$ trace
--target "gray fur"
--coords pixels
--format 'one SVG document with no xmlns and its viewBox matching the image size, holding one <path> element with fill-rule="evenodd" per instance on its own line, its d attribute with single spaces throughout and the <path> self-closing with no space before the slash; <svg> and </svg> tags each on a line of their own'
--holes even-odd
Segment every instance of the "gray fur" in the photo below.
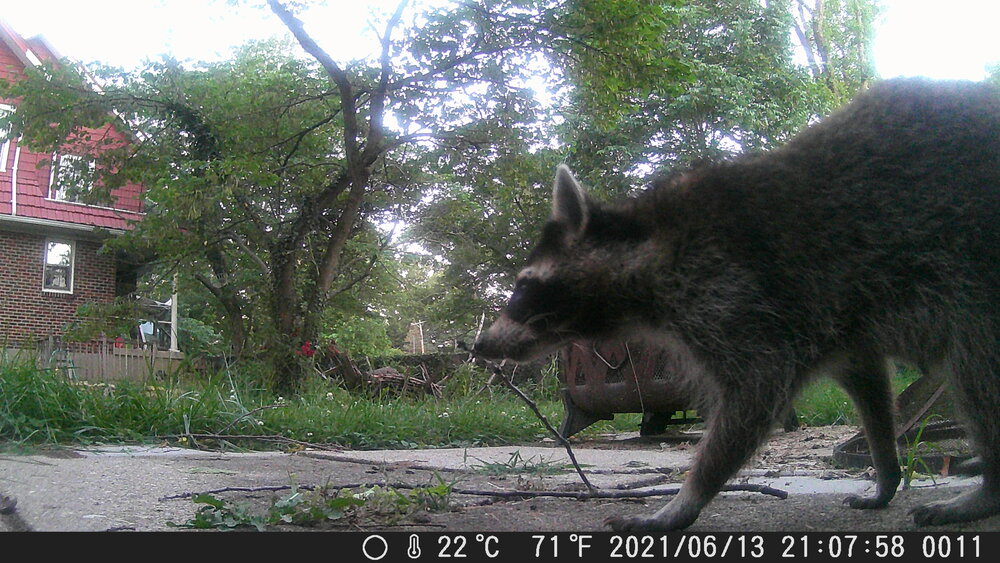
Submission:
<svg viewBox="0 0 1000 563">
<path fill-rule="evenodd" d="M 523 360 L 554 351 L 574 339 L 641 338 L 664 346 L 685 358 L 683 375 L 703 388 L 714 404 L 694 465 L 679 495 L 650 518 L 609 518 L 615 530 L 668 530 L 688 527 L 724 484 L 745 463 L 806 382 L 815 375 L 833 376 L 849 392 L 861 415 L 878 475 L 876 495 L 846 499 L 853 508 L 882 508 L 892 499 L 901 477 L 895 448 L 888 361 L 899 360 L 948 379 L 982 461 L 983 487 L 944 503 L 930 504 L 913 511 L 918 525 L 974 520 L 1000 512 L 1000 269 L 1000 93 L 985 84 L 897 79 L 877 84 L 843 109 L 804 131 L 781 149 L 699 168 L 659 181 L 643 194 L 612 206 L 596 205 L 587 196 L 559 201 L 505 311 L 474 345 L 479 356 Z M 556 185 L 567 184 L 568 169 L 559 169 Z M 582 218 L 571 215 L 567 201 L 581 206 Z"/>
</svg>

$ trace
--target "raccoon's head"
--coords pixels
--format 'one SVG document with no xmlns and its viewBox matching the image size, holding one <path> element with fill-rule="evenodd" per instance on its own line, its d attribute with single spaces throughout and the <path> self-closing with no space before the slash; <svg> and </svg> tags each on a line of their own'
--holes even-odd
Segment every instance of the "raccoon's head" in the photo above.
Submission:
<svg viewBox="0 0 1000 563">
<path fill-rule="evenodd" d="M 603 336 L 611 331 L 616 319 L 612 314 L 616 279 L 631 258 L 620 250 L 641 237 L 641 229 L 626 218 L 595 206 L 565 165 L 559 165 L 554 184 L 552 213 L 543 230 L 541 238 L 531 254 L 527 264 L 519 273 L 510 299 L 500 316 L 476 341 L 473 353 L 484 358 L 526 361 L 549 353 L 573 340 Z"/>
</svg>

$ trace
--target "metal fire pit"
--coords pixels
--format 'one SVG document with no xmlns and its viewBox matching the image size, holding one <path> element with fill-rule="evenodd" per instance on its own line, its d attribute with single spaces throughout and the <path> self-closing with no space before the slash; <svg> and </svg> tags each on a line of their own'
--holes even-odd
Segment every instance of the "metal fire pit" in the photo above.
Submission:
<svg viewBox="0 0 1000 563">
<path fill-rule="evenodd" d="M 896 399 L 896 408 L 900 423 L 896 433 L 897 447 L 901 463 L 908 463 L 907 454 L 914 454 L 919 461 L 917 469 L 948 475 L 978 471 L 975 464 L 963 464 L 974 459 L 972 447 L 963 429 L 955 420 L 955 409 L 945 392 L 945 383 L 928 375 L 923 375 L 904 389 Z M 842 466 L 856 468 L 865 468 L 873 463 L 865 435 L 863 431 L 834 448 L 833 459 Z"/>
<path fill-rule="evenodd" d="M 565 387 L 562 392 L 566 413 L 559 432 L 565 437 L 569 437 L 597 421 L 613 419 L 615 413 L 629 413 L 638 412 L 644 414 L 639 434 L 648 435 L 662 433 L 668 424 L 680 424 L 696 422 L 697 418 L 688 418 L 683 414 L 693 403 L 692 398 L 681 388 L 673 374 L 678 372 L 677 359 L 658 350 L 620 341 L 607 341 L 599 342 L 584 341 L 571 344 L 562 351 L 562 376 Z M 673 417 L 676 411 L 683 411 L 680 418 Z"/>
</svg>

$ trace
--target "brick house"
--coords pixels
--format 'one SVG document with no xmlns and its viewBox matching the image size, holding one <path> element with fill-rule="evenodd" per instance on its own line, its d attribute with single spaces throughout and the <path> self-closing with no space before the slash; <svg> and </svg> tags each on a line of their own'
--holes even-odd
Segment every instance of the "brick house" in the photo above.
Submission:
<svg viewBox="0 0 1000 563">
<path fill-rule="evenodd" d="M 112 191 L 112 204 L 105 206 L 91 205 L 76 201 L 66 190 L 54 188 L 54 180 L 68 174 L 70 178 L 79 178 L 82 157 L 71 154 L 40 154 L 22 147 L 18 139 L 9 139 L 7 134 L 0 132 L 0 349 L 21 347 L 48 336 L 59 336 L 74 319 L 79 305 L 92 302 L 111 302 L 116 296 L 130 294 L 135 288 L 136 270 L 112 254 L 99 252 L 105 239 L 124 232 L 143 216 L 141 186 L 131 184 Z M 25 68 L 59 58 L 42 38 L 23 39 L 0 19 L 0 80 L 18 80 Z M 0 99 L 0 113 L 14 110 L 14 101 Z M 110 128 L 100 133 L 127 140 L 122 134 Z"/>
</svg>

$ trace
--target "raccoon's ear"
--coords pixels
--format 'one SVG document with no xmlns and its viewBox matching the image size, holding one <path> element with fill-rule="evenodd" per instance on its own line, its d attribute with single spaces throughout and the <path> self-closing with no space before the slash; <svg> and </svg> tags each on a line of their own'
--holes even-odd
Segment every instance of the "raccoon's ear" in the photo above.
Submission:
<svg viewBox="0 0 1000 563">
<path fill-rule="evenodd" d="M 587 196 L 566 165 L 560 164 L 557 168 L 553 191 L 553 207 L 551 219 L 565 226 L 568 234 L 575 237 L 584 231 L 589 215 Z"/>
</svg>

